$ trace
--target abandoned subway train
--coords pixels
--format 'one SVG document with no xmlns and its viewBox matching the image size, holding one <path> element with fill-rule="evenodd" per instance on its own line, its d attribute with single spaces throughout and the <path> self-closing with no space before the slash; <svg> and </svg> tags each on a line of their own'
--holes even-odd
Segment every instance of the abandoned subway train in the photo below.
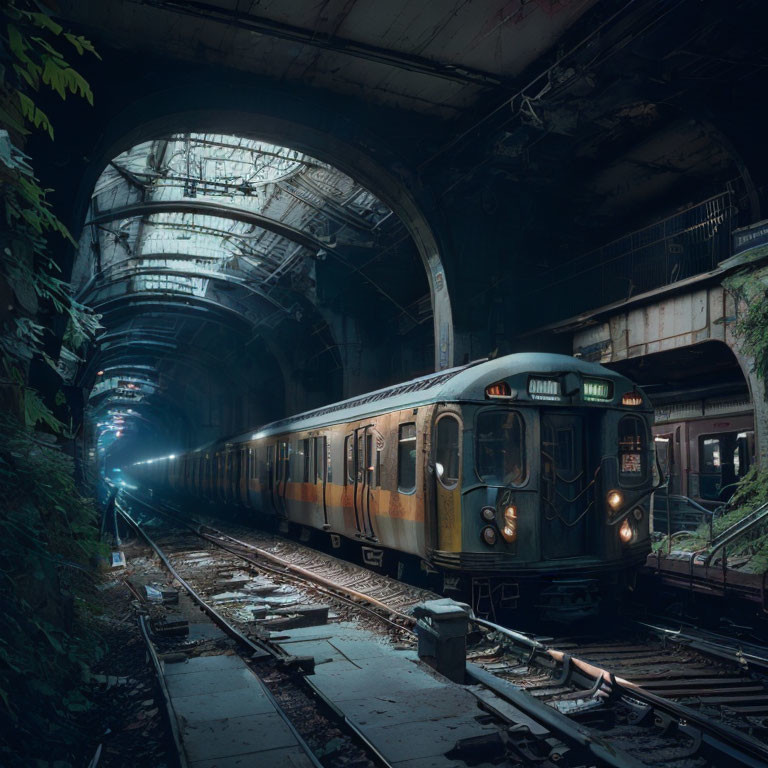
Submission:
<svg viewBox="0 0 768 768">
<path fill-rule="evenodd" d="M 179 456 L 138 462 L 130 471 L 147 485 L 204 497 L 213 502 L 244 507 L 310 529 L 328 532 L 335 547 L 344 539 L 358 542 L 364 561 L 373 566 L 395 561 L 400 567 L 418 564 L 447 590 L 458 589 L 483 613 L 524 602 L 541 610 L 589 612 L 631 575 L 650 550 L 648 510 L 654 475 L 651 407 L 645 396 L 629 380 L 601 366 L 562 355 L 526 353 L 465 365 L 287 418 L 237 437 Z"/>
</svg>

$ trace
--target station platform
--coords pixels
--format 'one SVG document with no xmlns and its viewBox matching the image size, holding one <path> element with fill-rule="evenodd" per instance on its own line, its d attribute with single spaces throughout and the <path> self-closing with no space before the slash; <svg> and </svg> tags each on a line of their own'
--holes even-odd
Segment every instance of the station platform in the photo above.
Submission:
<svg viewBox="0 0 768 768">
<path fill-rule="evenodd" d="M 351 724 L 361 738 L 389 764 L 401 768 L 444 768 L 467 765 L 457 755 L 448 757 L 461 740 L 495 736 L 501 728 L 479 707 L 477 698 L 467 689 L 442 677 L 419 659 L 414 650 L 399 650 L 380 636 L 349 622 L 302 628 L 272 634 L 270 641 L 279 645 L 286 653 L 296 656 L 312 656 L 315 660 L 315 673 L 305 678 L 317 693 Z M 479 768 L 486 764 L 472 761 Z"/>
</svg>

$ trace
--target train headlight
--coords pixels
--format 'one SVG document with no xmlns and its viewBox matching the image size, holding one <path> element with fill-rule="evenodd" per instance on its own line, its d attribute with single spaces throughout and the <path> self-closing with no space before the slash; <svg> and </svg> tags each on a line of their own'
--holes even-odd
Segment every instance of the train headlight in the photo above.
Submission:
<svg viewBox="0 0 768 768">
<path fill-rule="evenodd" d="M 491 546 L 495 545 L 497 538 L 497 534 L 495 529 L 491 526 L 487 526 L 482 529 L 481 535 L 483 540 L 485 544 Z"/>
<path fill-rule="evenodd" d="M 640 507 L 635 507 L 632 512 L 634 517 L 638 522 L 642 520 L 643 516 L 643 509 Z"/>
<path fill-rule="evenodd" d="M 506 541 L 511 542 L 515 541 L 517 537 L 517 515 L 516 506 L 510 505 L 504 510 L 504 525 L 502 529 L 502 535 Z"/>
<path fill-rule="evenodd" d="M 633 531 L 628 519 L 625 519 L 619 529 L 619 536 L 622 543 L 627 544 L 632 540 L 633 536 Z"/>
<path fill-rule="evenodd" d="M 481 512 L 481 516 L 483 520 L 487 522 L 491 522 L 495 520 L 496 516 L 496 511 L 494 507 L 487 506 L 482 508 Z"/>
<path fill-rule="evenodd" d="M 624 500 L 623 495 L 620 491 L 616 490 L 612 490 L 607 493 L 606 500 L 608 505 L 612 512 L 614 512 L 620 508 Z"/>
</svg>

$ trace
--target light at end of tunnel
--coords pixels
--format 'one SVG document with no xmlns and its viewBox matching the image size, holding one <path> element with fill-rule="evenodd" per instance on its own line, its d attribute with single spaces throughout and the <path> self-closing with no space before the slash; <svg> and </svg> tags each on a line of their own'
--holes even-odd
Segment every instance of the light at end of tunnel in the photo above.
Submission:
<svg viewBox="0 0 768 768">
<path fill-rule="evenodd" d="M 122 430 L 118 430 L 116 434 L 117 439 L 118 438 L 121 437 L 123 433 Z"/>
<path fill-rule="evenodd" d="M 172 454 L 167 457 L 171 460 L 174 460 L 176 457 L 176 455 L 174 454 Z"/>
<path fill-rule="evenodd" d="M 632 540 L 633 536 L 633 531 L 628 519 L 625 519 L 621 526 L 619 530 L 619 536 L 623 544 L 628 544 Z"/>
</svg>

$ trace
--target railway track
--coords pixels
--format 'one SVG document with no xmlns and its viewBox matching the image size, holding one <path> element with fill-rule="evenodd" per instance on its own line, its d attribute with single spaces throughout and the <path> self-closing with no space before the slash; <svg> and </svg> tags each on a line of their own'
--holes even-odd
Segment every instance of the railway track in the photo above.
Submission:
<svg viewBox="0 0 768 768">
<path fill-rule="evenodd" d="M 118 513 L 145 541 L 161 561 L 170 575 L 212 622 L 234 641 L 234 646 L 249 666 L 253 666 L 265 683 L 277 710 L 288 727 L 296 736 L 311 764 L 328 768 L 391 768 L 389 764 L 365 742 L 364 738 L 346 722 L 340 722 L 329 702 L 317 702 L 316 693 L 303 689 L 300 677 L 284 663 L 291 660 L 275 646 L 263 640 L 265 632 L 254 631 L 252 615 L 247 614 L 247 607 L 230 600 L 217 600 L 216 591 L 221 592 L 220 581 L 230 580 L 243 568 L 238 556 L 217 557 L 213 547 L 209 551 L 201 550 L 199 537 L 185 529 L 171 530 L 154 540 L 140 523 L 121 507 L 116 506 Z M 174 653 L 177 640 L 172 636 L 165 638 L 161 635 L 159 643 L 164 653 Z M 304 598 L 293 599 L 281 592 L 278 584 L 272 591 L 285 596 L 280 605 L 303 603 Z M 334 750 L 329 754 L 324 754 L 329 739 L 335 743 Z M 207 569 L 207 559 L 213 567 Z"/>
<path fill-rule="evenodd" d="M 535 718 L 545 722 L 567 742 L 575 740 L 591 750 L 598 764 L 666 765 L 701 768 L 729 765 L 768 766 L 768 749 L 763 741 L 768 732 L 763 714 L 768 715 L 768 690 L 754 667 L 762 657 L 756 647 L 750 655 L 751 670 L 736 648 L 727 650 L 711 638 L 692 648 L 690 638 L 656 627 L 638 627 L 633 637 L 536 639 L 475 618 L 485 635 L 482 644 L 471 651 L 468 667 L 470 677 Z M 311 584 L 311 591 L 338 600 L 342 610 L 362 611 L 402 637 L 412 634 L 413 619 L 407 613 L 414 604 L 437 596 L 284 539 L 245 528 L 228 533 L 209 526 L 185 529 L 191 540 L 184 546 L 199 549 L 201 539 L 235 558 L 225 566 L 234 570 L 245 562 L 278 578 Z M 618 761 L 594 745 L 607 745 L 622 756 Z"/>
</svg>

